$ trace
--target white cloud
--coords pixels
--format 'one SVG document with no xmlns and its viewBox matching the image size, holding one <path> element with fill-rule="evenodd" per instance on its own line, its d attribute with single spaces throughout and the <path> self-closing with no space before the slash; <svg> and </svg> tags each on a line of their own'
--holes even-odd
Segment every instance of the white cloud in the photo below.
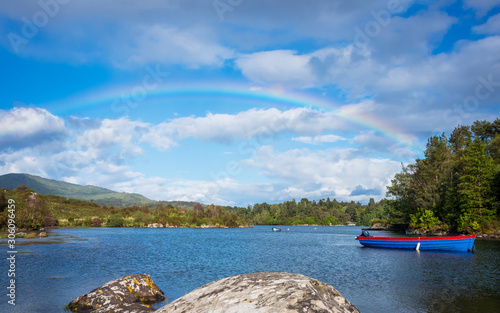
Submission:
<svg viewBox="0 0 500 313">
<path fill-rule="evenodd" d="M 310 136 L 303 136 L 292 138 L 292 140 L 308 144 L 318 145 L 324 143 L 332 143 L 341 140 L 346 140 L 346 138 L 337 135 L 329 134 L 330 135 Z"/>
<path fill-rule="evenodd" d="M 306 134 L 320 134 L 324 131 L 334 129 L 336 118 L 330 114 L 299 108 L 283 111 L 275 109 L 264 110 L 254 109 L 234 114 L 209 114 L 204 117 L 182 117 L 157 125 L 131 120 L 127 118 L 98 120 L 71 118 L 66 128 L 63 120 L 40 108 L 5 111 L 6 116 L 35 116 L 34 121 L 43 121 L 46 117 L 51 123 L 40 123 L 31 130 L 22 130 L 29 135 L 38 130 L 43 131 L 54 128 L 66 135 L 56 140 L 43 142 L 36 146 L 27 146 L 0 152 L 0 173 L 23 172 L 85 185 L 97 185 L 118 191 L 137 192 L 153 199 L 194 201 L 232 205 L 260 201 L 279 201 L 297 197 L 319 198 L 333 195 L 340 199 L 347 199 L 357 185 L 361 185 L 364 190 L 382 190 L 390 177 L 399 166 L 399 162 L 362 156 L 361 150 L 347 149 L 339 150 L 331 149 L 313 152 L 307 149 L 276 152 L 268 144 L 270 138 L 284 132 L 293 132 L 300 135 L 293 139 L 309 143 L 333 142 L 344 138 L 331 134 L 311 136 Z M 253 139 L 258 141 L 253 158 L 240 163 L 245 171 L 260 170 L 264 176 L 256 176 L 253 183 L 236 180 L 236 177 L 219 177 L 212 180 L 203 179 L 165 178 L 147 176 L 135 169 L 136 161 L 146 150 L 144 144 L 148 143 L 159 148 L 167 148 L 189 138 L 218 142 Z M 354 200 L 362 200 L 368 195 L 357 195 Z M 363 141 L 358 135 L 354 140 Z M 11 119 L 13 126 L 18 122 Z"/>
<path fill-rule="evenodd" d="M 361 55 L 352 45 L 341 48 L 325 48 L 300 56 L 309 58 L 309 67 L 300 66 L 297 71 L 305 71 L 304 77 L 315 76 L 299 87 L 305 88 L 311 83 L 316 83 L 318 88 L 333 85 L 346 94 L 353 103 L 343 106 L 340 111 L 366 102 L 365 98 L 370 98 L 373 105 L 363 112 L 357 112 L 374 120 L 379 120 L 398 125 L 403 129 L 417 129 L 431 131 L 437 126 L 427 124 L 428 110 L 451 110 L 462 113 L 460 118 L 464 120 L 487 106 L 498 103 L 500 96 L 498 84 L 500 80 L 500 53 L 500 36 L 493 36 L 475 41 L 460 41 L 453 51 L 441 53 L 433 56 L 429 55 L 408 58 L 383 60 L 381 56 Z M 267 71 L 256 65 L 250 78 L 259 81 L 266 78 L 268 84 L 287 84 L 287 77 L 271 80 L 272 76 L 267 76 Z M 441 121 L 438 125 L 443 124 L 443 115 L 439 114 Z M 407 124 L 411 120 L 413 124 Z M 252 68 L 250 63 L 247 67 Z"/>
<path fill-rule="evenodd" d="M 272 50 L 244 55 L 237 59 L 236 63 L 246 77 L 255 83 L 272 85 L 281 84 L 289 88 L 300 88 L 321 87 L 329 85 L 334 85 L 357 97 L 363 97 L 367 94 L 377 91 L 382 87 L 384 92 L 390 91 L 389 87 L 381 86 L 380 80 L 386 77 L 392 78 L 383 85 L 390 85 L 391 89 L 410 89 L 415 83 L 429 85 L 429 81 L 417 76 L 422 82 L 415 82 L 415 78 L 412 73 L 406 71 L 407 67 L 425 60 L 431 53 L 435 45 L 444 35 L 456 20 L 444 13 L 438 11 L 430 10 L 405 18 L 394 16 L 389 19 L 382 26 L 373 15 L 366 25 L 371 25 L 377 22 L 380 30 L 375 34 L 365 35 L 366 39 L 360 47 L 354 36 L 341 45 L 334 43 L 329 46 L 306 53 L 288 50 Z"/>
<path fill-rule="evenodd" d="M 236 181 L 229 179 L 223 179 L 212 181 L 203 181 L 180 179 L 172 179 L 156 177 L 140 177 L 133 179 L 125 180 L 112 184 L 112 188 L 126 192 L 131 192 L 138 193 L 155 200 L 167 200 L 190 201 L 194 201 L 208 204 L 213 203 L 223 205 L 234 205 L 236 202 L 229 200 L 225 196 L 232 192 L 237 192 L 242 188 Z"/>
<path fill-rule="evenodd" d="M 120 152 L 120 156 L 135 156 L 143 154 L 143 149 L 139 146 L 139 142 L 143 135 L 149 132 L 148 127 L 151 126 L 147 123 L 132 121 L 126 118 L 122 118 L 115 120 L 107 119 L 103 120 L 98 128 L 87 129 L 82 135 L 77 136 L 75 143 L 79 149 L 86 149 L 90 151 L 99 151 L 103 153 L 117 147 Z"/>
<path fill-rule="evenodd" d="M 296 51 L 286 50 L 275 50 L 271 51 L 258 52 L 241 56 L 236 60 L 236 64 L 245 76 L 254 82 L 265 85 L 272 84 L 278 84 L 283 85 L 288 88 L 305 88 L 315 86 L 315 78 L 308 65 L 310 57 L 306 55 L 298 55 Z"/>
<path fill-rule="evenodd" d="M 360 157 L 357 150 L 351 149 L 331 149 L 315 152 L 305 149 L 298 149 L 281 152 L 275 152 L 271 146 L 264 146 L 257 151 L 255 157 L 247 161 L 248 165 L 261 170 L 263 174 L 280 182 L 287 182 L 285 186 L 280 189 L 274 190 L 274 200 L 283 200 L 299 194 L 313 195 L 317 198 L 330 196 L 334 196 L 338 199 L 345 200 L 352 199 L 351 194 L 359 184 L 365 189 L 381 190 L 378 195 L 359 195 L 355 200 L 366 200 L 370 197 L 381 199 L 385 194 L 385 187 L 400 169 L 400 163 L 394 160 L 369 157 Z M 276 182 L 276 189 L 280 184 Z"/>
<path fill-rule="evenodd" d="M 200 140 L 224 142 L 231 142 L 235 140 L 245 140 L 254 138 L 262 144 L 267 142 L 284 131 L 290 131 L 300 134 L 320 133 L 324 130 L 331 130 L 345 127 L 345 123 L 333 115 L 303 108 L 298 108 L 282 111 L 273 108 L 271 109 L 252 109 L 234 114 L 208 114 L 204 117 L 181 117 L 153 126 L 149 133 L 145 134 L 141 139 L 164 151 L 171 147 L 176 146 L 178 141 L 193 138 Z"/>
<path fill-rule="evenodd" d="M 64 125 L 64 120 L 53 115 L 44 109 L 32 107 L 17 107 L 8 111 L 0 110 L 0 123 L 1 127 L 0 134 L 0 150 L 12 148 L 26 147 L 29 146 L 34 147 L 44 142 L 57 140 L 68 135 Z"/>
<path fill-rule="evenodd" d="M 239 205 L 252 204 L 260 200 L 265 202 L 273 191 L 272 185 L 264 183 L 258 183 L 248 184 L 240 182 L 230 178 L 221 178 L 213 180 L 199 180 L 177 179 L 158 177 L 147 177 L 141 174 L 140 176 L 119 181 L 108 185 L 111 189 L 126 192 L 138 193 L 154 200 L 165 200 L 194 201 L 206 204 L 232 205 Z"/>
<path fill-rule="evenodd" d="M 135 64 L 142 65 L 150 63 L 177 64 L 183 64 L 190 67 L 195 68 L 202 66 L 221 66 L 225 60 L 231 58 L 235 54 L 232 50 L 217 44 L 216 39 L 208 30 L 202 28 L 194 29 L 180 29 L 168 26 L 153 25 L 149 27 L 140 29 L 133 34 L 131 39 L 136 44 L 124 46 L 118 45 L 113 54 L 126 65 L 130 64 L 135 65 Z M 117 64 L 119 67 L 123 64 Z"/>
</svg>

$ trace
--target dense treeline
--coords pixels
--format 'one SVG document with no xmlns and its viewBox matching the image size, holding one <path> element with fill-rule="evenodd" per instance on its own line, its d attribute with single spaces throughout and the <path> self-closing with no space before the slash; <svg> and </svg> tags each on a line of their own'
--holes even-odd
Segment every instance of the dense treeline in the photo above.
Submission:
<svg viewBox="0 0 500 313">
<path fill-rule="evenodd" d="M 493 122 L 483 121 L 475 121 L 472 126 L 458 126 L 448 137 L 444 135 L 431 137 L 428 141 L 423 159 L 417 159 L 415 164 L 404 166 L 401 172 L 396 175 L 388 189 L 387 196 L 393 197 L 390 202 L 391 222 L 397 224 L 407 224 L 413 229 L 436 230 L 471 233 L 476 232 L 490 232 L 499 228 L 500 200 L 500 118 Z"/>
<path fill-rule="evenodd" d="M 317 201 L 310 201 L 304 197 L 299 203 L 294 200 L 277 204 L 259 203 L 245 209 L 238 209 L 237 214 L 246 220 L 258 225 L 347 225 L 348 222 L 352 222 L 358 225 L 368 225 L 376 221 L 387 219 L 389 215 L 386 199 L 377 203 L 371 198 L 368 205 L 363 205 L 358 202 L 339 202 L 335 199 L 331 200 L 328 198 Z"/>
</svg>

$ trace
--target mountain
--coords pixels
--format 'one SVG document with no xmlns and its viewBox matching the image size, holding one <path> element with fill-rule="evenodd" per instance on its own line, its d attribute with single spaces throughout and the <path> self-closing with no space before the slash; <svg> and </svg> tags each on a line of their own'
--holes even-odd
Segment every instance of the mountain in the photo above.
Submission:
<svg viewBox="0 0 500 313">
<path fill-rule="evenodd" d="M 135 205 L 150 204 L 156 202 L 139 194 L 131 193 L 120 193 L 105 188 L 94 186 L 85 186 L 59 181 L 44 178 L 37 176 L 26 174 L 13 174 L 0 175 L 0 188 L 13 189 L 21 185 L 25 185 L 34 190 L 35 192 L 47 195 L 57 195 L 69 198 L 91 201 L 101 205 L 113 206 L 118 207 L 123 207 Z"/>
</svg>

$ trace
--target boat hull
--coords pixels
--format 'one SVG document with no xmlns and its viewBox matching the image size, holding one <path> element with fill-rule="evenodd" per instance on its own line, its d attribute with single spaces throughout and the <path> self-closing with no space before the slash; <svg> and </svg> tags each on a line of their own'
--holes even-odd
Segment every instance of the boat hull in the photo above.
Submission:
<svg viewBox="0 0 500 313">
<path fill-rule="evenodd" d="M 475 235 L 440 237 L 382 237 L 372 236 L 368 237 L 362 236 L 357 237 L 361 245 L 368 247 L 400 249 L 419 250 L 433 250 L 456 251 L 461 251 L 465 252 L 469 251 L 473 251 L 475 236 Z"/>
</svg>

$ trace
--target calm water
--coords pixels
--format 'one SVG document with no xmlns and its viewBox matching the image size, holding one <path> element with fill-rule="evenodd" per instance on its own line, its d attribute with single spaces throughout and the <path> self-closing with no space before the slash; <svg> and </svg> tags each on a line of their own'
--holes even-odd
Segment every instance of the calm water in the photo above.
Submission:
<svg viewBox="0 0 500 313">
<path fill-rule="evenodd" d="M 373 312 L 499 312 L 500 304 L 500 241 L 476 240 L 477 253 L 422 252 L 364 248 L 353 238 L 361 232 L 360 227 L 283 227 L 283 233 L 274 233 L 267 225 L 250 229 L 118 229 L 100 228 L 52 229 L 50 233 L 62 236 L 49 238 L 45 242 L 57 240 L 57 244 L 18 245 L 17 266 L 17 305 L 13 307 L 7 304 L 7 295 L 0 296 L 0 312 L 43 313 L 63 312 L 63 308 L 70 300 L 86 293 L 111 280 L 135 273 L 149 273 L 171 301 L 207 283 L 225 277 L 249 272 L 282 271 L 303 274 L 331 284 L 364 313 Z M 0 248 L 3 254 L 0 284 L 5 292 L 7 285 L 7 247 L 3 244 Z M 28 242 L 19 239 L 18 244 Z"/>
</svg>

